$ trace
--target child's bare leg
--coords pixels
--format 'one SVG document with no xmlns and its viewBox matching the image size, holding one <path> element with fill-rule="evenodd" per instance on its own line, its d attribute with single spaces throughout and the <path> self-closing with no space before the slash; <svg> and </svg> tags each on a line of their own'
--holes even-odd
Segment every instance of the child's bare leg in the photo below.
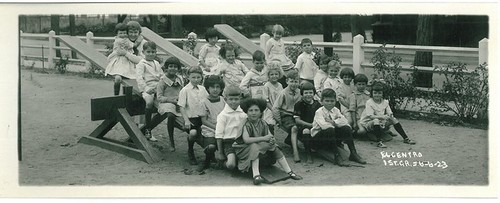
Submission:
<svg viewBox="0 0 500 203">
<path fill-rule="evenodd" d="M 291 129 L 291 141 L 293 152 L 294 160 L 296 163 L 301 161 L 300 158 L 298 151 L 297 144 L 297 138 L 298 130 L 297 126 L 293 126 Z"/>
<path fill-rule="evenodd" d="M 236 166 L 236 155 L 233 153 L 231 153 L 227 155 L 226 168 L 229 169 L 234 169 Z"/>
<path fill-rule="evenodd" d="M 114 95 L 119 95 L 121 82 L 122 82 L 122 77 L 119 75 L 115 75 L 114 84 Z"/>
<path fill-rule="evenodd" d="M 193 129 L 191 130 L 190 131 L 188 137 L 188 154 L 189 160 L 191 165 L 196 165 L 197 163 L 197 161 L 194 154 L 194 149 L 193 149 L 195 141 L 197 137 L 197 130 Z"/>
<path fill-rule="evenodd" d="M 309 164 L 313 164 L 313 160 L 311 152 L 311 139 L 312 139 L 310 134 L 310 130 L 308 129 L 304 129 L 303 134 L 304 145 L 306 153 L 306 163 Z"/>
</svg>

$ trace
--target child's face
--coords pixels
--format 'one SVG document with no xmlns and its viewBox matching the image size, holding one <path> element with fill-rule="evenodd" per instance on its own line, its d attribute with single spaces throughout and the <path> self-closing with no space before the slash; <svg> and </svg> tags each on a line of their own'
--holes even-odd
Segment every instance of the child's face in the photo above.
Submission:
<svg viewBox="0 0 500 203">
<path fill-rule="evenodd" d="M 177 74 L 178 70 L 178 69 L 177 65 L 173 64 L 168 64 L 168 66 L 166 67 L 164 67 L 163 71 L 169 76 L 173 76 Z"/>
<path fill-rule="evenodd" d="M 310 43 L 305 43 L 303 44 L 302 45 L 302 49 L 305 51 L 303 52 L 310 53 L 312 52 L 312 44 Z"/>
<path fill-rule="evenodd" d="M 253 60 L 253 63 L 256 70 L 261 71 L 264 67 L 265 61 L 263 60 Z"/>
<path fill-rule="evenodd" d="M 365 82 L 359 82 L 355 83 L 355 85 L 358 91 L 361 92 L 365 91 L 367 83 Z"/>
<path fill-rule="evenodd" d="M 122 38 L 123 39 L 128 37 L 127 32 L 126 30 L 120 30 L 118 31 L 117 32 L 117 36 L 118 38 Z"/>
<path fill-rule="evenodd" d="M 131 41 L 133 41 L 137 40 L 138 36 L 139 38 L 140 32 L 138 29 L 130 29 L 128 32 L 128 36 Z"/>
<path fill-rule="evenodd" d="M 215 84 L 213 85 L 208 87 L 208 91 L 210 96 L 216 98 L 214 97 L 219 97 L 220 94 L 222 90 L 220 85 L 219 84 Z"/>
<path fill-rule="evenodd" d="M 335 107 L 336 102 L 336 98 L 334 97 L 325 97 L 323 98 L 322 99 L 322 103 L 325 108 L 329 110 L 333 108 L 334 107 Z"/>
<path fill-rule="evenodd" d="M 352 81 L 352 77 L 348 75 L 344 75 L 342 78 L 343 82 L 347 85 L 350 85 L 351 81 Z"/>
<path fill-rule="evenodd" d="M 235 60 L 235 52 L 231 50 L 232 51 L 227 50 L 229 51 L 226 51 L 226 61 L 231 64 L 233 64 Z"/>
<path fill-rule="evenodd" d="M 305 102 L 310 103 L 313 99 L 314 95 L 314 91 L 312 90 L 304 90 L 303 93 L 302 97 L 304 101 L 307 101 Z"/>
<path fill-rule="evenodd" d="M 334 67 L 329 67 L 328 72 L 329 77 L 333 78 L 337 77 L 339 70 L 338 68 Z"/>
<path fill-rule="evenodd" d="M 374 91 L 373 90 L 372 95 L 374 101 L 378 102 L 382 101 L 383 95 L 383 91 Z"/>
<path fill-rule="evenodd" d="M 213 46 L 214 45 L 218 42 L 218 37 L 211 37 L 209 38 L 208 39 L 208 43 Z"/>
<path fill-rule="evenodd" d="M 202 75 L 199 73 L 190 73 L 189 76 L 189 80 L 190 82 L 193 86 L 198 85 L 199 85 L 202 79 Z"/>
<path fill-rule="evenodd" d="M 151 48 L 147 48 L 143 50 L 144 56 L 145 54 L 145 58 L 147 61 L 151 61 L 155 59 L 157 51 L 156 50 L 156 49 Z"/>
<path fill-rule="evenodd" d="M 283 32 L 279 31 L 275 31 L 277 32 L 273 32 L 273 36 L 275 40 L 277 40 L 281 39 L 281 38 L 283 34 Z"/>
<path fill-rule="evenodd" d="M 278 81 L 279 77 L 280 74 L 276 71 L 272 71 L 270 72 L 269 73 L 269 81 L 272 83 L 274 83 Z"/>
<path fill-rule="evenodd" d="M 326 63 L 321 63 L 319 66 L 320 69 L 326 73 L 327 73 L 328 69 L 328 63 L 324 64 Z"/>
<path fill-rule="evenodd" d="M 237 109 L 240 104 L 241 99 L 240 96 L 226 96 L 225 98 L 226 102 L 228 105 L 229 106 L 233 109 Z"/>
<path fill-rule="evenodd" d="M 252 121 L 255 121 L 261 118 L 262 113 L 257 105 L 253 105 L 251 106 L 250 106 L 247 112 L 248 119 Z"/>
<path fill-rule="evenodd" d="M 287 78 L 287 83 L 291 90 L 296 90 L 298 88 L 299 84 L 299 79 Z"/>
</svg>

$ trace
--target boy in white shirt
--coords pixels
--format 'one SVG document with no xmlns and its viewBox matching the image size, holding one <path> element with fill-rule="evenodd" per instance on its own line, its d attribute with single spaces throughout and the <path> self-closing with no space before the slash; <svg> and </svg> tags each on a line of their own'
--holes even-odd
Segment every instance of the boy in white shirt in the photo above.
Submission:
<svg viewBox="0 0 500 203">
<path fill-rule="evenodd" d="M 306 81 L 311 82 L 309 83 L 314 84 L 314 77 L 318 69 L 317 65 L 314 61 L 314 56 L 312 52 L 313 48 L 312 46 L 312 42 L 309 38 L 306 38 L 302 39 L 301 44 L 303 52 L 297 58 L 296 68 L 297 68 L 301 82 L 305 80 Z"/>
</svg>

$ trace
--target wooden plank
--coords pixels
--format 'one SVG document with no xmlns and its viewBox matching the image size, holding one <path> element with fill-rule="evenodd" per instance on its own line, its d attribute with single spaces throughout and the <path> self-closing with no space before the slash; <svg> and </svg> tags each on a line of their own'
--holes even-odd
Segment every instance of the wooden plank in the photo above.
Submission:
<svg viewBox="0 0 500 203">
<path fill-rule="evenodd" d="M 197 59 L 183 50 L 154 32 L 148 28 L 146 27 L 142 27 L 142 32 L 141 33 L 144 38 L 149 41 L 155 42 L 159 48 L 163 50 L 165 52 L 179 59 L 184 65 L 189 66 L 196 66 L 198 63 L 198 59 Z"/>
<path fill-rule="evenodd" d="M 260 169 L 260 173 L 263 178 L 266 179 L 269 184 L 284 180 L 289 179 L 290 177 L 286 172 L 275 166 L 272 166 L 268 167 L 263 167 Z"/>
<path fill-rule="evenodd" d="M 108 132 L 117 124 L 117 120 L 115 119 L 106 119 L 88 136 L 100 138 L 102 137 Z"/>
<path fill-rule="evenodd" d="M 149 163 L 149 164 L 154 163 L 154 161 L 146 152 L 142 150 L 136 149 L 118 144 L 108 141 L 101 139 L 88 136 L 84 136 L 77 142 L 99 147 L 105 149 L 116 152 L 135 159 Z"/>
<path fill-rule="evenodd" d="M 141 132 L 144 133 L 145 131 L 145 129 L 153 129 L 163 121 L 167 118 L 167 113 L 166 113 L 162 115 L 160 113 L 156 113 L 153 117 L 151 121 L 148 125 L 145 125 L 140 128 Z"/>
<path fill-rule="evenodd" d="M 317 149 L 316 152 L 319 155 L 323 158 L 333 163 L 335 158 L 334 154 L 332 150 L 324 149 Z M 340 155 L 343 159 L 348 160 L 349 156 L 349 152 L 346 150 L 342 148 L 337 147 L 337 148 L 339 151 Z"/>
<path fill-rule="evenodd" d="M 139 149 L 147 152 L 155 162 L 159 161 L 161 160 L 159 156 L 149 143 L 148 141 L 135 123 L 133 119 L 128 113 L 126 109 L 120 108 L 122 109 L 117 109 L 117 117 L 120 122 L 130 137 Z"/>
<path fill-rule="evenodd" d="M 263 52 L 265 51 L 262 49 L 250 40 L 236 30 L 230 26 L 226 24 L 218 24 L 213 26 L 219 32 L 228 38 L 233 42 L 237 44 L 243 49 L 251 54 L 258 50 L 259 50 Z"/>
<path fill-rule="evenodd" d="M 113 113 L 114 109 L 127 107 L 126 106 L 125 95 L 118 95 L 120 96 L 115 96 L 96 98 L 92 98 L 91 101 L 91 121 L 101 120 L 108 119 L 115 115 L 113 115 Z"/>
</svg>

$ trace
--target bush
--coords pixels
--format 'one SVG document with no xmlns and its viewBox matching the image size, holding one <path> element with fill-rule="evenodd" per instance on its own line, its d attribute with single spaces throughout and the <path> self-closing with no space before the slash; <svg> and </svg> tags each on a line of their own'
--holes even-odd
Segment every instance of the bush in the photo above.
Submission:
<svg viewBox="0 0 500 203">
<path fill-rule="evenodd" d="M 68 60 L 69 56 L 67 55 L 63 56 L 65 57 L 61 57 L 61 59 L 56 62 L 55 67 L 59 73 L 63 74 L 66 73 L 67 69 L 67 64 L 68 66 L 69 58 Z"/>
<path fill-rule="evenodd" d="M 384 97 L 388 99 L 391 109 L 396 111 L 401 110 L 405 110 L 410 101 L 414 101 L 417 96 L 417 92 L 414 83 L 415 85 L 414 75 L 417 69 L 414 69 L 413 73 L 407 73 L 407 80 L 401 77 L 402 66 L 400 64 L 402 58 L 394 53 L 394 51 L 390 52 L 389 53 L 384 44 L 375 51 L 373 58 L 372 57 L 371 61 L 374 65 L 375 73 L 374 79 L 382 81 L 385 85 Z"/>
<path fill-rule="evenodd" d="M 486 63 L 478 66 L 473 71 L 469 72 L 467 69 L 466 64 L 460 63 L 451 63 L 445 66 L 436 66 L 435 70 L 439 74 L 445 77 L 442 88 L 436 88 L 436 92 L 429 94 L 428 100 L 432 112 L 441 112 L 452 111 L 461 121 L 470 122 L 477 119 L 482 120 L 487 120 L 487 114 L 489 94 L 488 73 L 488 66 Z"/>
</svg>

